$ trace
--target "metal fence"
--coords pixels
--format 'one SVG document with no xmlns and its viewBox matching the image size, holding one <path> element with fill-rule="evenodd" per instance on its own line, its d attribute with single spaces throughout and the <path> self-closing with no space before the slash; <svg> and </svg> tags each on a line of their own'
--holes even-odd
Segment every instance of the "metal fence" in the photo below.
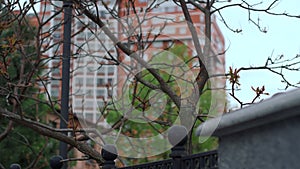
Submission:
<svg viewBox="0 0 300 169">
<path fill-rule="evenodd" d="M 182 126 L 173 126 L 169 133 L 168 138 L 173 147 L 171 150 L 170 159 L 148 163 L 131 166 L 119 168 L 118 169 L 218 169 L 218 152 L 215 150 L 197 154 L 190 155 L 186 155 L 185 145 L 187 142 L 187 130 Z M 117 149 L 115 145 L 109 144 L 102 146 L 101 155 L 104 160 L 101 169 L 117 169 L 116 164 L 115 166 L 115 161 L 118 157 L 118 153 Z M 55 156 L 50 159 L 50 167 L 53 169 L 62 169 L 64 162 L 63 157 L 59 156 Z M 9 169 L 21 169 L 21 166 L 18 164 L 12 164 Z"/>
<path fill-rule="evenodd" d="M 160 161 L 148 163 L 132 166 L 124 167 L 118 169 L 172 169 L 173 167 L 173 160 L 171 159 L 166 160 Z"/>
<path fill-rule="evenodd" d="M 184 169 L 218 169 L 218 155 L 216 150 L 212 151 L 211 151 L 203 153 L 186 156 L 182 158 L 181 163 L 181 168 Z"/>
<path fill-rule="evenodd" d="M 197 154 L 190 155 L 186 155 L 185 145 L 187 142 L 187 130 L 182 126 L 173 126 L 171 130 L 169 131 L 168 138 L 173 147 L 171 150 L 170 159 L 148 163 L 131 166 L 119 168 L 118 169 L 218 169 L 218 154 L 216 150 Z M 103 169 L 117 169 L 115 165 L 115 161 L 118 156 L 117 149 L 114 145 L 108 144 L 103 146 L 101 151 L 101 155 L 104 160 L 104 162 L 101 167 Z M 61 156 L 53 156 L 50 161 L 50 167 L 53 169 L 62 169 L 64 161 Z M 21 169 L 20 165 L 16 164 L 12 164 L 9 169 Z"/>
<path fill-rule="evenodd" d="M 180 164 L 176 166 L 174 164 L 174 159 L 170 159 L 154 162 L 143 164 L 119 168 L 120 169 L 171 169 L 175 168 L 182 169 L 218 169 L 218 162 L 217 164 L 218 157 L 217 152 L 215 149 L 214 151 L 210 151 L 208 152 L 190 155 L 185 156 L 179 159 Z"/>
<path fill-rule="evenodd" d="M 216 150 L 197 154 L 190 155 L 186 155 L 185 145 L 187 142 L 187 130 L 182 126 L 173 126 L 171 130 L 169 131 L 168 138 L 173 147 L 171 150 L 170 159 L 143 164 L 132 166 L 120 168 L 121 169 L 218 169 L 218 154 Z M 102 167 L 104 169 L 115 169 L 116 167 L 114 161 L 117 157 L 117 148 L 112 145 L 105 145 L 102 149 L 101 155 L 105 161 Z"/>
</svg>

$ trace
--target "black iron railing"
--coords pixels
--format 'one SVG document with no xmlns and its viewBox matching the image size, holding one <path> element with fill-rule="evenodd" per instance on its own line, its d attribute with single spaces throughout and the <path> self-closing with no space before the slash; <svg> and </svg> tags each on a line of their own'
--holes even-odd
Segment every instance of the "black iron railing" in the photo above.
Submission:
<svg viewBox="0 0 300 169">
<path fill-rule="evenodd" d="M 192 155 L 187 155 L 186 152 L 185 146 L 187 142 L 187 134 L 188 132 L 185 127 L 181 126 L 173 126 L 169 131 L 168 136 L 169 142 L 174 146 L 171 150 L 170 159 L 137 165 L 124 167 L 118 169 L 218 169 L 218 154 L 216 150 Z M 117 149 L 114 145 L 108 144 L 102 147 L 101 155 L 104 160 L 102 167 L 102 169 L 117 169 L 115 165 L 115 161 L 118 156 Z M 51 165 L 52 169 L 60 169 L 61 163 L 59 159 L 52 162 L 53 166 Z"/>
<path fill-rule="evenodd" d="M 218 154 L 216 150 L 197 154 L 190 155 L 186 155 L 185 145 L 187 141 L 187 136 L 186 138 L 187 133 L 186 129 L 182 126 L 173 126 L 169 133 L 168 137 L 170 142 L 174 147 L 171 150 L 170 159 L 143 164 L 132 166 L 120 168 L 121 169 L 218 169 Z M 113 145 L 105 145 L 102 150 L 102 157 L 106 160 L 103 166 L 103 169 L 111 169 L 115 168 L 114 161 L 117 157 L 117 155 L 113 155 L 117 153 L 116 147 L 115 149 Z M 175 137 L 178 140 L 174 140 Z"/>
<path fill-rule="evenodd" d="M 169 130 L 168 138 L 173 147 L 171 150 L 170 159 L 148 163 L 131 166 L 119 168 L 118 169 L 218 169 L 218 154 L 216 150 L 197 154 L 190 155 L 186 155 L 185 145 L 187 141 L 187 130 L 182 126 L 174 126 Z M 117 148 L 113 145 L 107 144 L 102 147 L 101 155 L 104 160 L 104 162 L 101 167 L 103 169 L 117 169 L 115 165 L 115 161 L 118 157 Z M 63 157 L 59 156 L 53 156 L 50 161 L 50 167 L 53 169 L 61 169 L 64 162 Z M 16 164 L 12 164 L 10 169 L 21 169 L 20 165 Z"/>
<path fill-rule="evenodd" d="M 218 155 L 216 150 L 212 151 L 206 152 L 203 153 L 186 156 L 181 159 L 181 168 L 184 169 L 218 169 Z"/>
<path fill-rule="evenodd" d="M 182 169 L 218 169 L 218 164 L 217 162 L 218 158 L 217 151 L 215 150 L 213 151 L 212 151 L 196 154 L 185 156 L 180 159 L 180 164 L 179 168 Z M 120 169 L 172 169 L 175 167 L 174 164 L 174 160 L 172 159 L 168 159 L 166 160 L 165 160 L 154 162 L 143 164 L 119 168 Z"/>
<path fill-rule="evenodd" d="M 166 160 L 160 161 L 148 163 L 132 166 L 124 167 L 118 169 L 172 169 L 173 167 L 173 160 L 171 159 Z"/>
</svg>

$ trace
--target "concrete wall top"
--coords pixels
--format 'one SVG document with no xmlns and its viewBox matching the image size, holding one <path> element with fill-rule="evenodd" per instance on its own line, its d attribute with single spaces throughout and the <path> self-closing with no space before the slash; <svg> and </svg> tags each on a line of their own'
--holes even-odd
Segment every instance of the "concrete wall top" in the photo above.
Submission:
<svg viewBox="0 0 300 169">
<path fill-rule="evenodd" d="M 209 120 L 205 122 L 198 127 L 196 132 L 197 136 L 219 136 L 231 134 L 237 132 L 269 123 L 300 115 L 300 89 L 296 89 L 284 93 L 276 94 L 270 98 L 242 109 L 229 113 L 223 115 Z"/>
</svg>

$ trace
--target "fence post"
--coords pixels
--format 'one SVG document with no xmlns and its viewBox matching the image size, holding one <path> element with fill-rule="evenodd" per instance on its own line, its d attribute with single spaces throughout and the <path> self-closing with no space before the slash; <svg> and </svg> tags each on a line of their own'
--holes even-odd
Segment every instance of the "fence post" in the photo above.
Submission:
<svg viewBox="0 0 300 169">
<path fill-rule="evenodd" d="M 118 157 L 118 155 L 117 150 L 115 146 L 111 144 L 107 144 L 103 146 L 101 152 L 102 158 L 104 159 L 104 163 L 103 164 L 102 169 L 114 169 L 116 168 L 114 160 Z"/>
<path fill-rule="evenodd" d="M 171 154 L 169 155 L 173 160 L 173 169 L 181 169 L 182 165 L 181 162 L 181 158 L 187 155 L 186 148 L 185 150 L 185 145 L 187 141 L 187 136 L 188 132 L 186 128 L 183 126 L 175 125 L 171 127 L 168 133 L 168 139 L 171 144 L 173 147 L 171 150 Z"/>
</svg>

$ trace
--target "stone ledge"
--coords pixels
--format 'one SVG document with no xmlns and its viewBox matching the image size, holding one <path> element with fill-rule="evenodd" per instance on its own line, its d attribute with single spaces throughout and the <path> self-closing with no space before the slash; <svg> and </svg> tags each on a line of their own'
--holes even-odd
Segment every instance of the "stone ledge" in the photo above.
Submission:
<svg viewBox="0 0 300 169">
<path fill-rule="evenodd" d="M 237 132 L 258 126 L 259 126 L 273 122 L 282 120 L 290 117 L 299 116 L 300 114 L 300 89 L 296 89 L 291 91 L 272 96 L 270 99 L 267 99 L 262 102 L 258 103 L 242 109 L 229 113 L 225 114 L 222 116 L 211 119 L 205 122 L 198 127 L 196 132 L 197 136 L 219 136 L 231 134 Z"/>
</svg>

